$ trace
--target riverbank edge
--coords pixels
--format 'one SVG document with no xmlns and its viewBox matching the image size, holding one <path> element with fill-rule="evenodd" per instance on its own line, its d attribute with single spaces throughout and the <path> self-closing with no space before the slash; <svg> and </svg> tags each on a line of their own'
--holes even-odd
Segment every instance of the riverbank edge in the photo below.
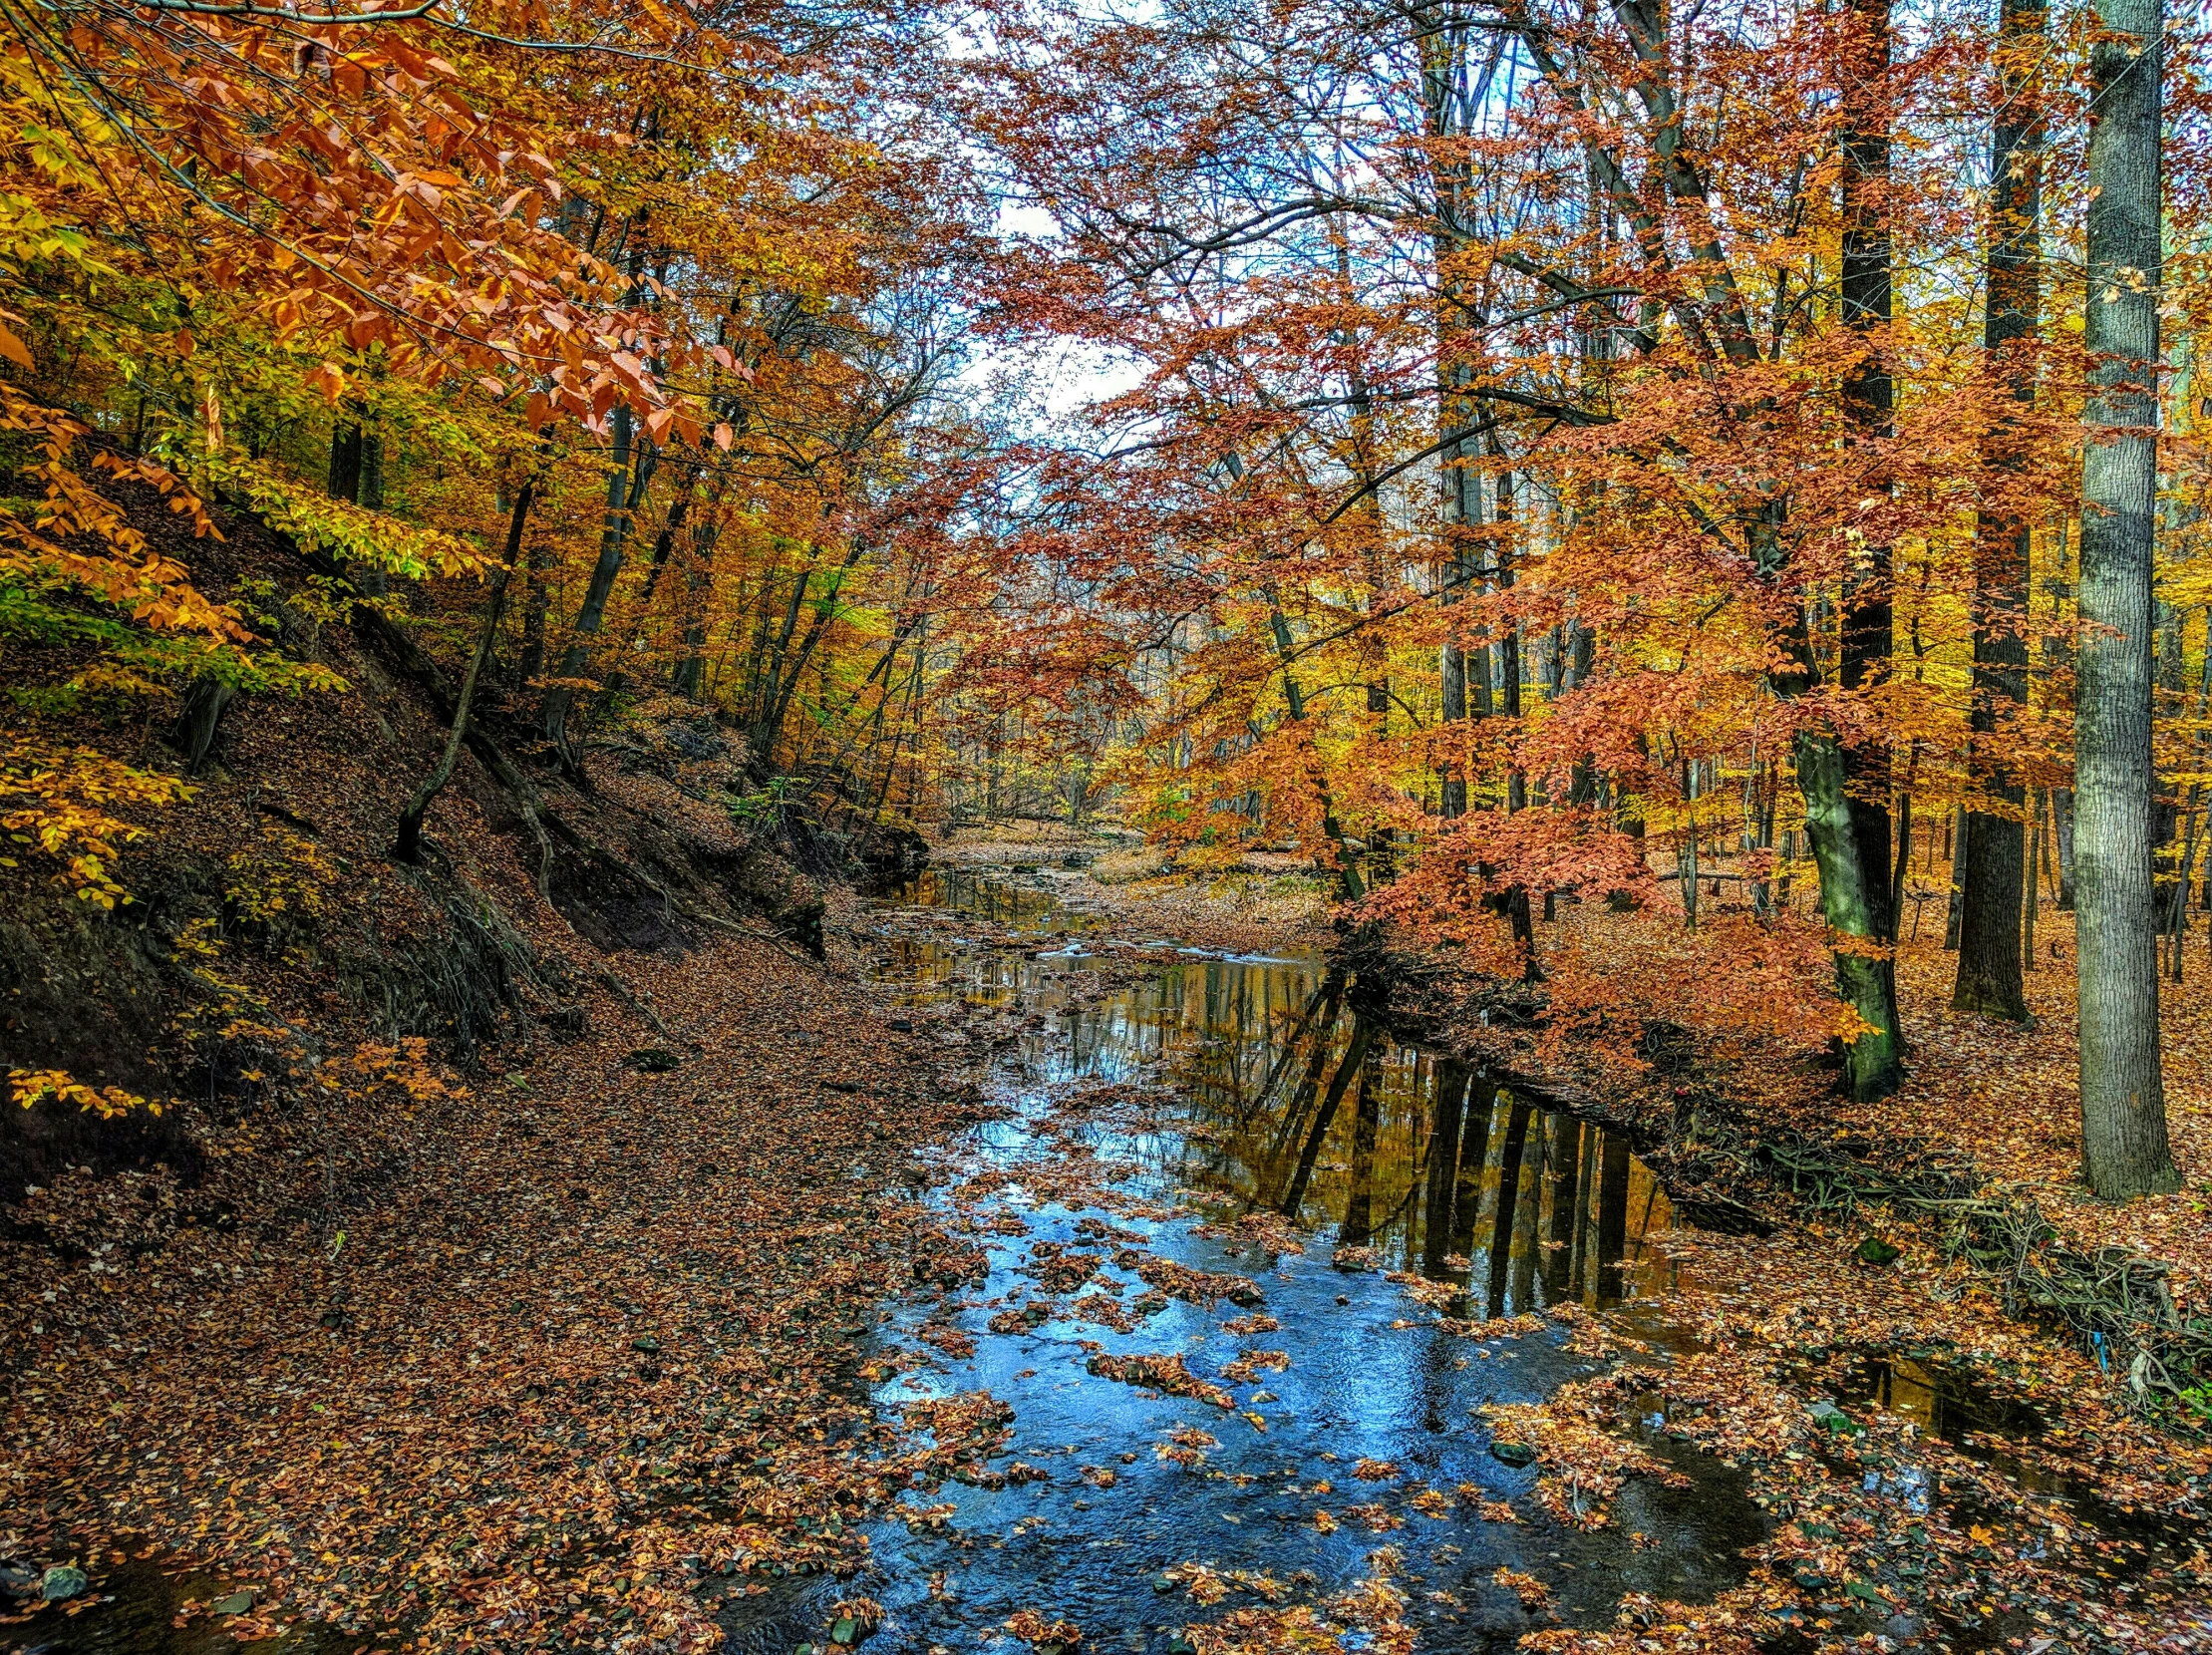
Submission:
<svg viewBox="0 0 2212 1655">
<path fill-rule="evenodd" d="M 1763 1234 L 1809 1221 L 1838 1221 L 1863 1227 L 1866 1262 L 1879 1264 L 1900 1215 L 2001 1288 L 2008 1309 L 2089 1355 L 2128 1410 L 2197 1441 L 2212 1435 L 2212 1412 L 2187 1406 L 2212 1386 L 2212 1322 L 2182 1314 L 2165 1280 L 2168 1264 L 2140 1251 L 2074 1245 L 2028 1191 L 2000 1183 L 1964 1152 L 1901 1136 L 1820 1138 L 1746 1112 L 1686 1030 L 1661 1018 L 1646 1019 L 1637 1043 L 1653 1067 L 1632 1079 L 1587 1069 L 1570 1072 L 1536 1051 L 1546 1009 L 1540 988 L 1486 976 L 1404 944 L 1375 925 L 1338 925 L 1328 957 L 1351 983 L 1350 999 L 1396 1033 L 1496 1073 L 1509 1084 L 1563 1111 L 1627 1135 L 1685 1219 L 1703 1229 Z"/>
</svg>

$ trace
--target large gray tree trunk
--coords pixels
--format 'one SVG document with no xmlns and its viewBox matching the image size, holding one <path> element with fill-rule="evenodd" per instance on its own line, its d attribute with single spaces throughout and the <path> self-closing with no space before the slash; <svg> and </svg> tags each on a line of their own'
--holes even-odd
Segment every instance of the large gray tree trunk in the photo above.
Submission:
<svg viewBox="0 0 2212 1655">
<path fill-rule="evenodd" d="M 2161 148 L 2162 0 L 2104 0 L 2090 63 L 2096 110 L 2087 153 L 2085 343 L 2093 394 L 2084 410 L 2074 807 L 2081 1103 L 2085 1175 L 2098 1195 L 2113 1200 L 2179 1188 L 2166 1129 L 2158 1037 L 2158 978 L 2151 861 L 2153 573 L 2161 249 Z"/>
<path fill-rule="evenodd" d="M 1985 346 L 1994 357 L 2034 334 L 2040 317 L 2040 195 L 2043 117 L 2039 78 L 2048 15 L 2042 0 L 2003 0 L 1999 44 L 2003 101 L 1992 134 Z M 1990 762 L 1983 778 L 1987 791 L 2010 808 L 2003 814 L 1971 813 L 1966 837 L 1960 948 L 1954 1008 L 2027 1021 L 2021 931 L 2025 837 L 2025 788 L 2016 771 L 2000 759 Z M 1979 746 L 2026 702 L 2028 657 L 2026 627 L 2031 528 L 2018 509 L 1993 509 L 1986 503 L 1979 512 L 1974 553 L 1974 670 L 1970 722 Z M 1982 462 L 1994 481 L 2021 464 L 2021 437 L 2012 422 L 2004 420 L 1984 437 Z M 2023 367 L 2012 374 L 2011 394 L 2022 405 L 2035 400 L 2034 377 Z"/>
</svg>

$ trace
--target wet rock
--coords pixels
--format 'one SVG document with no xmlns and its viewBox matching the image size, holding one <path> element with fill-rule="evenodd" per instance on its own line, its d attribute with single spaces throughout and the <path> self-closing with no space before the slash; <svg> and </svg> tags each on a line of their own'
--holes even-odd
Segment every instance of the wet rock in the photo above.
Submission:
<svg viewBox="0 0 2212 1655">
<path fill-rule="evenodd" d="M 634 1070 L 645 1073 L 668 1073 L 678 1068 L 682 1060 L 678 1054 L 665 1048 L 654 1047 L 633 1050 L 625 1058 L 625 1063 Z"/>
<path fill-rule="evenodd" d="M 1492 1442 L 1490 1450 L 1493 1457 L 1508 1467 L 1521 1468 L 1533 1464 L 1537 1457 L 1535 1449 L 1530 1445 L 1514 1442 Z"/>
<path fill-rule="evenodd" d="M 45 1570 L 40 1580 L 39 1595 L 47 1602 L 65 1601 L 77 1597 L 89 1589 L 90 1582 L 87 1573 L 82 1569 L 72 1565 L 56 1565 Z"/>
<path fill-rule="evenodd" d="M 873 1603 L 863 1599 L 856 1602 L 839 1603 L 829 1634 L 830 1645 L 848 1649 L 863 1641 L 875 1630 L 878 1623 L 878 1613 Z"/>
<path fill-rule="evenodd" d="M 1856 1247 L 1854 1256 L 1861 1262 L 1876 1267 L 1885 1267 L 1895 1262 L 1900 1255 L 1898 1248 L 1879 1237 L 1869 1235 Z"/>
<path fill-rule="evenodd" d="M 0 1564 L 0 1590 L 18 1596 L 32 1596 L 38 1591 L 41 1578 L 39 1572 L 27 1566 L 12 1563 Z"/>
<path fill-rule="evenodd" d="M 1817 1425 L 1833 1433 L 1856 1433 L 1864 1429 L 1829 1398 L 1816 1398 L 1807 1408 L 1807 1416 Z"/>
<path fill-rule="evenodd" d="M 209 1607 L 212 1614 L 227 1616 L 245 1615 L 251 1611 L 255 1603 L 255 1595 L 252 1590 L 246 1589 L 235 1592 L 213 1602 Z"/>
<path fill-rule="evenodd" d="M 634 1351 L 650 1354 L 658 1352 L 661 1348 L 658 1339 L 650 1335 L 640 1335 L 632 1340 L 631 1347 Z"/>
</svg>

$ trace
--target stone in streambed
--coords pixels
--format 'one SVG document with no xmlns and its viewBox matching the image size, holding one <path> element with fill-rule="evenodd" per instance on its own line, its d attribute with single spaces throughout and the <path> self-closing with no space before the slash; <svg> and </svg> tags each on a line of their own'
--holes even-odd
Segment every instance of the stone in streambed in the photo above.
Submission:
<svg viewBox="0 0 2212 1655">
<path fill-rule="evenodd" d="M 88 1575 L 84 1570 L 73 1565 L 56 1565 L 45 1570 L 40 1580 L 39 1594 L 47 1602 L 63 1601 L 77 1597 L 87 1591 L 90 1584 Z"/>
</svg>

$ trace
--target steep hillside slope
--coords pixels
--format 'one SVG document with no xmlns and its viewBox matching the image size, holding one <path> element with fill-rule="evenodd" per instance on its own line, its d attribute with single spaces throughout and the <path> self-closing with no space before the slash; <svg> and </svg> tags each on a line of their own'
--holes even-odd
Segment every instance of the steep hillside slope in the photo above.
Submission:
<svg viewBox="0 0 2212 1655">
<path fill-rule="evenodd" d="M 203 591 L 238 604 L 291 659 L 326 665 L 347 688 L 310 695 L 84 699 L 64 711 L 58 748 L 51 697 L 38 726 L 49 753 L 77 743 L 146 770 L 189 777 L 189 796 L 169 805 L 112 807 L 147 831 L 112 859 L 129 899 L 110 910 L 77 895 L 35 844 L 0 871 L 0 1063 L 24 1079 L 49 1074 L 149 1101 L 112 1119 L 57 1098 L 0 1113 L 0 1201 L 69 1164 L 160 1160 L 193 1177 L 205 1139 L 242 1120 L 295 1109 L 346 1063 L 368 1076 L 417 1059 L 444 1059 L 480 1074 L 517 1069 L 535 1046 L 583 1033 L 593 991 L 653 1015 L 628 985 L 631 955 L 681 957 L 715 935 L 762 931 L 819 952 L 821 893 L 791 857 L 831 871 L 850 849 L 806 834 L 787 812 L 744 817 L 762 784 L 743 745 L 702 706 L 665 696 L 601 710 L 584 748 L 582 785 L 532 754 L 535 693 L 495 661 L 452 784 L 431 810 L 422 861 L 410 866 L 390 854 L 398 816 L 447 739 L 456 676 L 441 665 L 463 654 L 474 589 L 457 585 L 453 623 L 334 604 L 334 567 L 246 514 L 217 512 L 224 539 L 192 539 L 150 494 L 133 501 L 134 520 L 158 550 L 187 564 Z M 9 686 L 64 683 L 74 668 L 70 641 L 6 636 Z"/>
</svg>

